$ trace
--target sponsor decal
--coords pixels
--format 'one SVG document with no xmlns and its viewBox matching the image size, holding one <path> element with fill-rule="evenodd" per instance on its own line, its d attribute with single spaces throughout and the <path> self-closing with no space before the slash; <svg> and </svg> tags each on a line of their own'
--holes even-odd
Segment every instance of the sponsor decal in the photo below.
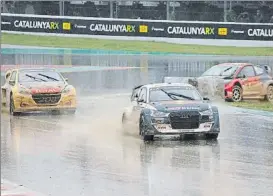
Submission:
<svg viewBox="0 0 273 196">
<path fill-rule="evenodd" d="M 56 93 L 60 92 L 61 89 L 59 88 L 42 88 L 38 89 L 31 89 L 32 94 L 47 93 Z"/>
<path fill-rule="evenodd" d="M 4 25 L 10 25 L 12 23 L 10 22 L 3 22 L 2 20 L 1 24 Z"/>
<path fill-rule="evenodd" d="M 238 30 L 233 30 L 232 28 L 231 33 L 238 34 L 244 34 L 246 32 L 244 31 L 240 30 L 242 31 Z"/>
<path fill-rule="evenodd" d="M 88 27 L 84 25 L 79 25 L 75 24 L 74 27 L 80 29 L 86 29 Z"/>
<path fill-rule="evenodd" d="M 249 29 L 248 31 L 248 35 L 251 37 L 273 37 L 273 29 Z"/>
<path fill-rule="evenodd" d="M 181 107 L 173 107 L 171 108 L 167 108 L 170 110 L 180 110 Z"/>
<path fill-rule="evenodd" d="M 63 22 L 63 30 L 71 30 L 71 23 L 69 22 Z"/>
<path fill-rule="evenodd" d="M 50 22 L 46 21 L 48 22 L 42 21 L 31 21 L 15 20 L 14 22 L 14 26 L 18 28 L 23 28 L 40 29 L 46 29 L 55 30 L 59 29 L 59 23 L 57 22 Z"/>
<path fill-rule="evenodd" d="M 225 36 L 228 34 L 228 29 L 226 28 L 218 28 L 218 35 Z"/>
<path fill-rule="evenodd" d="M 152 27 L 152 31 L 159 31 L 164 32 L 166 30 L 163 28 L 158 28 Z"/>
<path fill-rule="evenodd" d="M 167 30 L 168 33 L 171 34 L 175 34 L 192 35 L 214 35 L 214 28 L 208 27 L 175 27 L 169 26 Z"/>
<path fill-rule="evenodd" d="M 139 32 L 142 33 L 148 33 L 148 26 L 146 25 L 140 25 L 139 28 Z"/>
<path fill-rule="evenodd" d="M 173 107 L 167 109 L 169 110 L 199 110 L 199 107 L 189 106 L 182 106 L 180 107 Z"/>
<path fill-rule="evenodd" d="M 105 24 L 92 24 L 90 25 L 90 29 L 91 31 L 106 32 L 119 32 L 130 33 L 134 33 L 135 31 L 135 25 L 121 25 Z"/>
</svg>

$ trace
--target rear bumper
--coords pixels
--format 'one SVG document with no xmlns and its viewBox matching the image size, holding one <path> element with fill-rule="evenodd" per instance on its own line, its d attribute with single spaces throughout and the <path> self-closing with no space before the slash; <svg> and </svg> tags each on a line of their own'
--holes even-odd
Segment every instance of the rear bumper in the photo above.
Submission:
<svg viewBox="0 0 273 196">
<path fill-rule="evenodd" d="M 60 110 L 75 110 L 76 108 L 76 96 L 71 94 L 65 95 L 62 94 L 60 99 L 58 103 L 56 104 L 36 104 L 31 95 L 25 95 L 18 94 L 14 95 L 14 106 L 15 104 L 14 112 L 22 112 L 41 111 Z"/>
</svg>

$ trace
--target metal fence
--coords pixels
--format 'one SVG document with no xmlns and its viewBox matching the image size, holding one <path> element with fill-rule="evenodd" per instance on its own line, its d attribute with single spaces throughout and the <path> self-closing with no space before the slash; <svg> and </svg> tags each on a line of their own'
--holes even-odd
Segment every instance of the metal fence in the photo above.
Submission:
<svg viewBox="0 0 273 196">
<path fill-rule="evenodd" d="M 270 65 L 273 70 L 273 57 L 253 57 L 211 56 L 196 56 L 174 55 L 125 55 L 111 55 L 107 54 L 105 55 L 61 54 L 2 54 L 4 65 L 34 65 L 38 66 L 47 65 L 60 65 L 61 69 L 64 65 L 69 66 L 93 66 L 112 67 L 116 66 L 120 67 L 124 67 L 128 66 L 133 67 L 140 67 L 140 69 L 114 70 L 104 71 L 97 71 L 79 72 L 65 73 L 65 76 L 68 77 L 70 82 L 78 89 L 78 93 L 82 95 L 90 93 L 90 92 L 95 93 L 107 90 L 123 91 L 130 89 L 134 86 L 145 83 L 152 82 L 162 82 L 165 76 L 178 77 L 196 77 L 201 75 L 207 69 L 216 64 L 224 62 L 250 62 L 256 64 Z M 3 84 L 4 78 L 2 75 L 1 81 Z M 2 66 L 2 68 L 9 68 L 9 66 Z"/>
<path fill-rule="evenodd" d="M 26 14 L 49 15 L 80 16 L 87 17 L 118 18 L 141 19 L 164 20 L 174 20 L 195 21 L 242 22 L 273 23 L 273 1 L 247 1 L 243 2 L 239 1 L 175 1 L 142 1 L 85 1 L 2 1 L 2 13 L 9 13 Z"/>
</svg>

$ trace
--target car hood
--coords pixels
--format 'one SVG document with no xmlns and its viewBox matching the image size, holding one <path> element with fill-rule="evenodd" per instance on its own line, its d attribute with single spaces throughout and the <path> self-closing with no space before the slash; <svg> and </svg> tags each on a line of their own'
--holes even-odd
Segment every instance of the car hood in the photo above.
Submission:
<svg viewBox="0 0 273 196">
<path fill-rule="evenodd" d="M 152 101 L 151 106 L 155 109 L 162 112 L 171 112 L 183 110 L 192 111 L 190 110 L 198 111 L 202 112 L 203 111 L 210 109 L 210 104 L 206 103 L 205 103 L 202 101 L 194 101 L 174 100 L 176 101 L 171 101 L 153 102 Z"/>
<path fill-rule="evenodd" d="M 31 83 L 21 83 L 20 86 L 27 89 L 31 91 L 32 94 L 45 93 L 59 93 L 68 85 L 63 82 L 35 82 Z"/>
</svg>

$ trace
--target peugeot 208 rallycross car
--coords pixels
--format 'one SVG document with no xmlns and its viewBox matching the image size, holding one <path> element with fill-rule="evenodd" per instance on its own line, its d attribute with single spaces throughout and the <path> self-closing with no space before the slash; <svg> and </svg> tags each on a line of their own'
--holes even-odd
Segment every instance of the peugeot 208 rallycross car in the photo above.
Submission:
<svg viewBox="0 0 273 196">
<path fill-rule="evenodd" d="M 157 84 L 148 84 L 139 86 L 133 89 L 131 100 L 132 105 L 124 111 L 122 118 L 123 125 L 129 121 L 136 122 L 139 126 L 139 135 L 145 140 L 153 140 L 155 135 L 183 135 L 188 134 L 192 135 L 197 134 L 204 134 L 206 138 L 217 139 L 220 130 L 220 126 L 218 108 L 208 103 L 208 99 L 201 96 L 195 87 L 189 84 L 177 83 L 161 83 Z"/>
<path fill-rule="evenodd" d="M 76 91 L 73 86 L 68 84 L 66 79 L 58 72 L 54 69 L 42 68 L 34 69 L 28 68 L 23 69 L 15 69 L 11 70 L 6 73 L 6 80 L 5 84 L 1 87 L 2 95 L 2 105 L 9 108 L 10 114 L 15 115 L 22 113 L 20 112 L 43 111 L 67 111 L 70 113 L 75 113 L 76 109 Z"/>
</svg>

